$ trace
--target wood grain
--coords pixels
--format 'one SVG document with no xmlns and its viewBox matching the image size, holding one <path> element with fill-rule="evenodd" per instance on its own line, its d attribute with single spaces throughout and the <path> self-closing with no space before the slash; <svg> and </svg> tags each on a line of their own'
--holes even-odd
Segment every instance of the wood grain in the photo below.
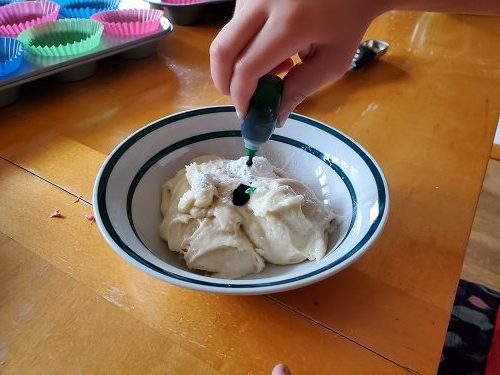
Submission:
<svg viewBox="0 0 500 375">
<path fill-rule="evenodd" d="M 26 249 L 13 240 L 1 246 L 2 261 L 0 265 L 0 299 L 3 305 L 0 311 L 1 341 L 1 360 L 6 362 L 0 369 L 1 374 L 24 374 L 37 373 L 41 370 L 46 373 L 105 373 L 109 374 L 130 373 L 183 373 L 216 374 L 216 370 L 188 351 L 180 348 L 168 338 L 129 315 L 49 263 Z M 174 355 L 178 360 L 172 361 Z"/>
<path fill-rule="evenodd" d="M 500 178 L 500 161 L 491 160 L 488 165 L 488 168 L 479 200 L 465 259 L 462 274 L 462 278 L 488 286 L 496 290 L 500 290 Z"/>
<path fill-rule="evenodd" d="M 198 293 L 168 285 L 150 277 L 124 262 L 107 247 L 95 226 L 86 221 L 83 215 L 91 208 L 83 202 L 74 203 L 71 195 L 0 159 L 0 204 L 2 211 L 0 229 L 10 240 L 1 244 L 0 283 L 0 341 L 3 347 L 1 360 L 8 362 L 2 369 L 11 373 L 29 373 L 34 365 L 48 373 L 95 372 L 102 373 L 161 373 L 202 374 L 269 373 L 276 362 L 285 361 L 298 373 L 337 373 L 396 374 L 407 373 L 401 367 L 280 305 L 265 297 L 242 298 Z M 67 217 L 53 220 L 47 216 L 56 207 Z"/>
</svg>

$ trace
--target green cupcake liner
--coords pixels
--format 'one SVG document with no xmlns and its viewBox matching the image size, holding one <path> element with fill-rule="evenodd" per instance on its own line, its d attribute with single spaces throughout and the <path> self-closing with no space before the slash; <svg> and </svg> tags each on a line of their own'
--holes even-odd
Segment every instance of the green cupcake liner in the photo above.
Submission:
<svg viewBox="0 0 500 375">
<path fill-rule="evenodd" d="M 28 52 L 37 55 L 53 57 L 62 57 L 81 54 L 91 50 L 99 45 L 101 36 L 103 32 L 103 25 L 95 20 L 85 19 L 64 19 L 35 26 L 23 31 L 17 38 L 25 45 Z"/>
</svg>

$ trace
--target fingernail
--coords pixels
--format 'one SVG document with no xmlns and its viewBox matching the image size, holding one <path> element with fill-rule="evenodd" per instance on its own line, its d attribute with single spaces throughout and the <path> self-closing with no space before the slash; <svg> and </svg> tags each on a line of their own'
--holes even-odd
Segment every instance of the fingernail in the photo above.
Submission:
<svg viewBox="0 0 500 375">
<path fill-rule="evenodd" d="M 240 120 L 243 120 L 243 118 L 239 111 L 237 109 L 236 112 L 237 115 Z"/>
</svg>

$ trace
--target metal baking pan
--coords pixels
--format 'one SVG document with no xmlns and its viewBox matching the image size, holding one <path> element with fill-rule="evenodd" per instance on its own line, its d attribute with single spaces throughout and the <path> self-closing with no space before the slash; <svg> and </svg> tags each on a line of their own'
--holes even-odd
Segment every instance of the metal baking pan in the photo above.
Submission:
<svg viewBox="0 0 500 375">
<path fill-rule="evenodd" d="M 89 77 L 95 72 L 98 60 L 114 55 L 120 54 L 125 58 L 133 59 L 146 57 L 155 53 L 157 42 L 172 31 L 173 27 L 167 18 L 161 17 L 161 30 L 148 34 L 135 36 L 121 37 L 103 34 L 100 44 L 92 50 L 85 54 L 60 58 L 45 57 L 32 55 L 26 52 L 23 63 L 19 69 L 7 76 L 0 77 L 0 107 L 5 106 L 15 101 L 19 95 L 19 88 L 22 84 L 48 76 L 53 75 L 60 81 L 75 81 Z"/>
<path fill-rule="evenodd" d="M 206 21 L 210 22 L 212 21 L 217 22 L 221 20 L 228 20 L 233 16 L 236 0 L 201 0 L 198 2 L 187 4 L 174 4 L 157 0 L 144 0 L 150 3 L 152 8 L 160 9 L 164 10 L 168 18 L 176 25 L 193 25 Z"/>
</svg>

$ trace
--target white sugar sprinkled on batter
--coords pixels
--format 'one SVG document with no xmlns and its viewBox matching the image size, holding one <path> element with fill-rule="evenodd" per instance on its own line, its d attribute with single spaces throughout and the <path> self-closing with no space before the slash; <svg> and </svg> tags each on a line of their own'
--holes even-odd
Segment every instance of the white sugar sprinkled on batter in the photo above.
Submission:
<svg viewBox="0 0 500 375">
<path fill-rule="evenodd" d="M 218 185 L 227 181 L 236 179 L 241 183 L 249 184 L 256 178 L 269 178 L 273 179 L 277 177 L 275 169 L 266 158 L 258 156 L 253 158 L 253 165 L 250 167 L 246 165 L 247 157 L 242 157 L 235 160 L 216 160 L 203 163 L 204 164 L 192 163 L 186 167 L 188 174 L 196 178 L 190 179 L 191 189 L 194 192 L 200 191 L 212 185 Z M 189 173 L 190 170 L 196 171 L 198 173 Z"/>
</svg>

